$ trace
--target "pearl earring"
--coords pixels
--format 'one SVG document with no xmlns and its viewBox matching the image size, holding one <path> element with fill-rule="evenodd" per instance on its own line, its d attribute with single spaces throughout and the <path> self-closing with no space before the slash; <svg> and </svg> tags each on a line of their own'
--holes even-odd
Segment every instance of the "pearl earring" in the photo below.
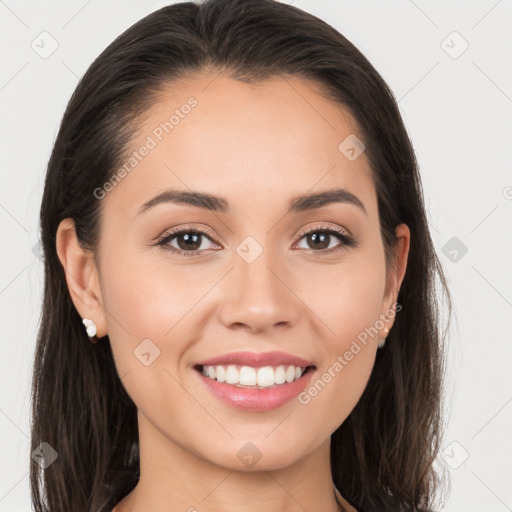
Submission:
<svg viewBox="0 0 512 512">
<path fill-rule="evenodd" d="M 381 339 L 378 343 L 378 348 L 380 349 L 384 347 L 386 340 L 386 338 L 389 333 L 389 329 L 385 328 L 384 327 L 385 334 L 386 334 L 383 339 Z"/>
<path fill-rule="evenodd" d="M 97 332 L 97 328 L 95 323 L 93 320 L 84 318 L 82 321 L 86 329 L 88 336 L 92 338 L 93 337 L 95 336 Z"/>
</svg>

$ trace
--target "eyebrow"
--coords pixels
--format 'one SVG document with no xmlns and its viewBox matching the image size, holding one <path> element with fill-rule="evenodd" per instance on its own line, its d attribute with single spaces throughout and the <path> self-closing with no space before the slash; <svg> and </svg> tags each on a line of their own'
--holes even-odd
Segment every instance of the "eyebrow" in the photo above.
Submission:
<svg viewBox="0 0 512 512">
<path fill-rule="evenodd" d="M 139 209 L 137 216 L 159 204 L 170 202 L 176 204 L 183 204 L 211 211 L 223 213 L 230 213 L 231 209 L 228 201 L 222 197 L 196 191 L 188 191 L 174 190 L 170 189 L 159 194 L 143 204 Z M 293 198 L 289 201 L 287 213 L 295 213 L 307 211 L 323 207 L 333 203 L 345 203 L 354 205 L 360 209 L 367 215 L 366 209 L 360 199 L 349 191 L 343 188 L 337 188 L 316 193 L 299 195 Z"/>
</svg>

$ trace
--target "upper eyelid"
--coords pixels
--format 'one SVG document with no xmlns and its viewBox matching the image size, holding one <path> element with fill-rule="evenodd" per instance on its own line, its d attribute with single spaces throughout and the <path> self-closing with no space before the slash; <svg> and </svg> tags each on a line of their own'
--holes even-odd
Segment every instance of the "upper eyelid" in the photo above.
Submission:
<svg viewBox="0 0 512 512">
<path fill-rule="evenodd" d="M 325 224 L 326 225 L 311 226 L 304 229 L 299 232 L 296 236 L 303 236 L 311 232 L 320 231 L 323 229 L 327 230 L 331 230 L 335 232 L 341 231 L 343 233 L 348 237 L 352 237 L 351 231 L 342 226 L 336 226 Z"/>
<path fill-rule="evenodd" d="M 198 227 L 185 225 L 180 227 L 173 228 L 169 230 L 164 231 L 164 233 L 157 238 L 160 239 L 173 235 L 172 236 L 185 232 L 198 232 L 203 235 L 208 235 L 212 238 L 222 238 L 215 235 L 213 235 L 213 230 L 202 226 Z"/>
</svg>

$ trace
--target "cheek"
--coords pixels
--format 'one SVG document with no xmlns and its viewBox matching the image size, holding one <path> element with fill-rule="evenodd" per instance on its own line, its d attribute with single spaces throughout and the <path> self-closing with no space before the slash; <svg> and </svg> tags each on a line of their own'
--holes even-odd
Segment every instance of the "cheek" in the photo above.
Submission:
<svg viewBox="0 0 512 512">
<path fill-rule="evenodd" d="M 193 270 L 182 267 L 172 268 L 171 264 L 166 265 L 164 257 L 131 256 L 126 254 L 122 257 L 110 256 L 107 261 L 116 263 L 105 269 L 104 297 L 105 307 L 110 316 L 109 320 L 109 330 L 123 328 L 125 336 L 129 333 L 132 338 L 151 337 L 162 340 L 187 313 L 207 290 L 210 284 L 201 280 Z"/>
<path fill-rule="evenodd" d="M 374 324 L 379 317 L 381 298 L 381 287 L 372 280 L 368 274 L 364 279 L 357 277 L 343 279 L 343 286 L 330 289 L 331 300 L 325 310 L 322 319 L 329 329 L 324 326 L 322 340 L 325 356 L 312 381 L 298 401 L 310 411 L 305 420 L 312 429 L 315 425 L 314 417 L 323 416 L 326 423 L 327 433 L 331 433 L 348 417 L 363 393 L 373 369 L 377 347 L 375 338 L 378 332 Z"/>
<path fill-rule="evenodd" d="M 317 324 L 326 355 L 314 379 L 299 401 L 306 407 L 311 407 L 311 413 L 306 421 L 314 423 L 312 418 L 318 414 L 327 414 L 326 422 L 333 431 L 348 416 L 357 403 L 365 388 L 373 368 L 377 348 L 376 341 L 378 330 L 375 324 L 379 318 L 385 285 L 385 268 L 383 256 L 376 247 L 373 251 L 361 252 L 337 266 L 327 267 L 315 275 L 317 286 L 309 288 L 307 304 L 322 321 Z"/>
<path fill-rule="evenodd" d="M 320 267 L 316 270 L 308 270 L 309 279 L 300 296 L 306 298 L 305 302 L 319 320 L 318 327 L 325 343 L 329 344 L 328 350 L 340 353 L 348 348 L 352 340 L 358 337 L 364 338 L 364 332 L 369 337 L 376 333 L 371 328 L 379 318 L 385 287 L 385 269 L 383 257 L 379 257 L 378 248 L 372 251 L 353 253 L 338 265 Z"/>
<path fill-rule="evenodd" d="M 105 264 L 102 268 L 103 278 L 102 291 L 108 324 L 108 332 L 116 366 L 120 377 L 129 375 L 128 379 L 122 379 L 132 399 L 139 405 L 158 396 L 160 389 L 167 389 L 174 382 L 170 375 L 175 373 L 180 364 L 182 356 L 197 337 L 201 322 L 197 317 L 201 310 L 198 303 L 216 281 L 211 272 L 200 271 L 198 266 L 177 265 L 173 268 L 166 260 L 164 255 L 147 256 L 134 253 L 127 246 L 123 250 L 111 249 L 120 246 L 113 243 L 108 245 L 111 253 L 104 256 Z M 141 398 L 142 402 L 137 402 L 137 390 L 130 385 L 130 381 L 146 391 L 146 395 Z"/>
<path fill-rule="evenodd" d="M 152 264 L 137 257 L 128 257 L 126 252 L 123 257 L 110 256 L 109 260 L 116 263 L 109 269 L 105 269 L 104 286 L 105 307 L 108 318 L 108 332 L 117 371 L 128 394 L 142 414 L 150 418 L 158 411 L 165 409 L 166 418 L 179 415 L 179 411 L 191 406 L 190 399 L 179 384 L 181 377 L 177 370 L 181 356 L 190 337 L 185 331 L 192 315 L 186 316 L 198 298 L 198 292 L 191 289 L 190 282 L 194 282 L 194 277 L 181 278 L 179 272 L 171 272 L 155 260 Z"/>
</svg>

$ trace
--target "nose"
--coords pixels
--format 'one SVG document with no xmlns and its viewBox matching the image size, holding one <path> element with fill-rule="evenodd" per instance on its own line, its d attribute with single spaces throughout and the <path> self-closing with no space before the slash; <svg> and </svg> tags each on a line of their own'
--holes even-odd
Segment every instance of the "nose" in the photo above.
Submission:
<svg viewBox="0 0 512 512">
<path fill-rule="evenodd" d="M 275 258 L 270 258 L 270 251 L 265 251 L 254 261 L 250 263 L 241 258 L 235 257 L 234 266 L 222 283 L 222 302 L 220 308 L 220 317 L 222 322 L 227 328 L 243 330 L 252 333 L 260 333 L 270 334 L 273 329 L 291 327 L 297 323 L 305 306 L 296 294 L 291 273 L 285 270 L 283 265 L 276 262 Z"/>
</svg>

